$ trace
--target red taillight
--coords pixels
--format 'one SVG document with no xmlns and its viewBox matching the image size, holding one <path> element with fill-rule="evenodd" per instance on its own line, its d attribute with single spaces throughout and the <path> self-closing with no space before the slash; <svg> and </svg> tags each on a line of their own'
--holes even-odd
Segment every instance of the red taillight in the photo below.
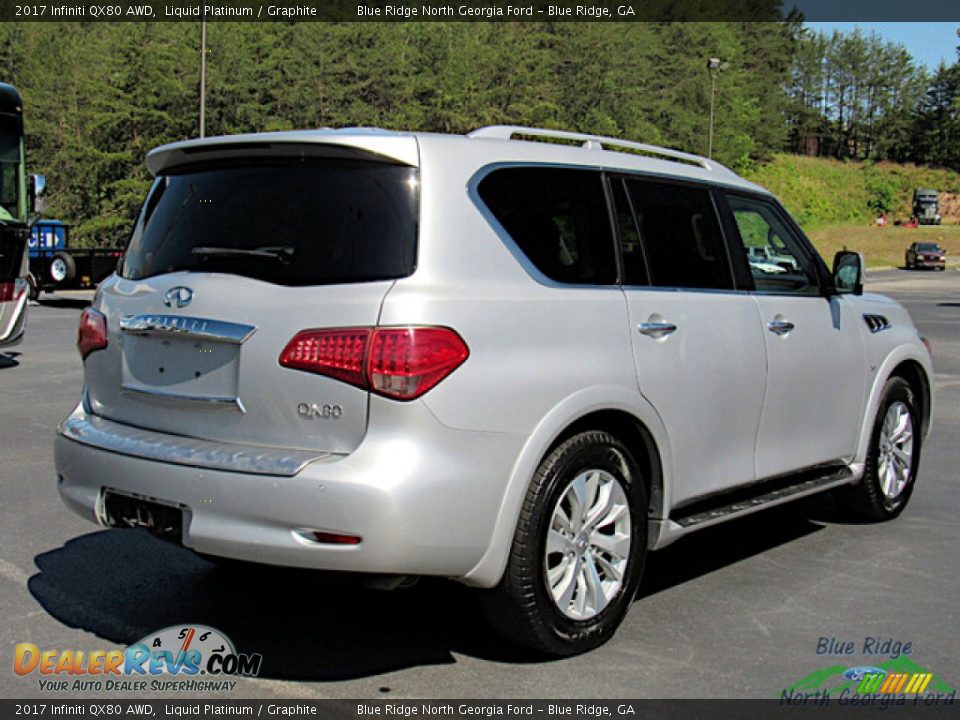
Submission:
<svg viewBox="0 0 960 720">
<path fill-rule="evenodd" d="M 11 281 L 7 282 L 0 282 L 0 302 L 7 302 L 19 300 L 26 288 L 26 284 L 15 281 Z"/>
<path fill-rule="evenodd" d="M 279 361 L 282 366 L 329 376 L 393 399 L 410 400 L 419 397 L 435 386 L 467 359 L 470 350 L 454 330 L 441 327 L 389 327 L 385 328 L 350 328 L 302 331 L 291 340 L 280 355 Z"/>
<path fill-rule="evenodd" d="M 308 330 L 298 333 L 287 345 L 280 356 L 279 361 L 281 366 L 302 370 L 332 377 L 360 387 L 365 386 L 364 364 L 368 340 L 371 333 L 370 328 L 342 328 L 333 330 Z"/>
<path fill-rule="evenodd" d="M 108 344 L 107 329 L 107 321 L 105 315 L 90 307 L 84 309 L 80 317 L 78 331 L 77 348 L 83 360 L 92 352 L 106 348 Z"/>
<path fill-rule="evenodd" d="M 421 396 L 436 385 L 467 359 L 469 352 L 466 345 L 456 332 L 448 328 L 426 327 L 378 328 L 373 334 L 367 368 L 367 376 L 371 390 L 379 394 L 399 400 L 408 400 Z"/>
</svg>

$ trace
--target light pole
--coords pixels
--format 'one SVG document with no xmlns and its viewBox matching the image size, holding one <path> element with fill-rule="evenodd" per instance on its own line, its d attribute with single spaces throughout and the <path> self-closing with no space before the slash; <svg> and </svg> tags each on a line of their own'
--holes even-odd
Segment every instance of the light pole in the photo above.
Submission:
<svg viewBox="0 0 960 720">
<path fill-rule="evenodd" d="M 714 128 L 715 95 L 717 78 L 720 72 L 724 71 L 729 67 L 729 63 L 724 63 L 718 58 L 713 57 L 708 59 L 707 68 L 711 78 L 710 111 L 709 120 L 708 143 L 708 150 L 707 157 L 712 159 L 712 151 Z"/>
<path fill-rule="evenodd" d="M 200 71 L 199 106 L 199 138 L 205 138 L 205 91 L 206 69 L 206 30 L 205 11 L 201 21 L 201 48 Z"/>
</svg>

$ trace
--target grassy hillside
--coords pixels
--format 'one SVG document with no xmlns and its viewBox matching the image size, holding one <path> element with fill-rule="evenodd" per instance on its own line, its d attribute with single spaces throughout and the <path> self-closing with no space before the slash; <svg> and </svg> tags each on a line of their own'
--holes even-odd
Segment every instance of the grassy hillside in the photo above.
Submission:
<svg viewBox="0 0 960 720">
<path fill-rule="evenodd" d="M 911 229 L 892 226 L 895 221 L 904 221 L 910 217 L 913 190 L 920 187 L 936 189 L 942 193 L 960 193 L 960 174 L 947 170 L 911 165 L 888 163 L 867 164 L 780 154 L 774 157 L 771 162 L 756 166 L 744 174 L 751 180 L 771 190 L 804 228 L 824 258 L 830 262 L 836 251 L 845 248 L 863 252 L 870 267 L 902 266 L 905 248 L 914 241 L 937 241 L 949 252 L 948 261 L 960 255 L 960 225 L 949 224 L 957 220 L 953 217 L 946 218 L 943 226 Z M 888 217 L 890 226 L 884 228 L 874 227 L 877 202 L 890 206 Z"/>
<path fill-rule="evenodd" d="M 917 188 L 934 188 L 941 192 L 960 193 L 960 174 L 947 170 L 890 163 L 870 164 L 779 154 L 768 163 L 757 165 L 745 174 L 747 178 L 769 189 L 775 194 L 807 231 L 826 225 L 872 223 L 877 213 L 871 206 L 878 201 L 886 201 L 890 207 L 889 220 L 905 220 L 910 216 L 913 190 Z"/>
<path fill-rule="evenodd" d="M 960 255 L 960 225 L 928 226 L 912 229 L 891 226 L 881 228 L 862 225 L 848 225 L 824 226 L 807 232 L 809 236 L 823 258 L 830 264 L 836 252 L 845 248 L 863 253 L 869 268 L 903 267 L 905 250 L 913 242 L 937 242 L 948 252 L 947 263 L 949 268 Z"/>
</svg>

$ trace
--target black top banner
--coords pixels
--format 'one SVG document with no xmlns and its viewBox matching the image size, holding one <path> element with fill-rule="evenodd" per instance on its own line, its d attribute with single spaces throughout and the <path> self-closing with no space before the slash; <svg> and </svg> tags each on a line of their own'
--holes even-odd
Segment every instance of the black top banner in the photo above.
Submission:
<svg viewBox="0 0 960 720">
<path fill-rule="evenodd" d="M 56 22 L 75 21 L 98 22 L 194 22 L 202 20 L 213 22 L 483 22 L 616 22 L 781 21 L 785 20 L 910 22 L 923 21 L 960 22 L 960 4 L 955 0 L 928 0 L 922 3 L 908 3 L 901 0 L 685 0 L 451 0 L 221 0 L 207 4 L 185 0 L 114 1 L 66 0 L 26 2 L 0 0 L 0 22 Z"/>
</svg>

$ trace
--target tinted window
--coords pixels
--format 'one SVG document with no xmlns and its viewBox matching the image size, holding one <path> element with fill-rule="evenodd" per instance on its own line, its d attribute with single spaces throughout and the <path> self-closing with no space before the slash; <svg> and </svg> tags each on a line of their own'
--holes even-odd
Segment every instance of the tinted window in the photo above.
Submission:
<svg viewBox="0 0 960 720">
<path fill-rule="evenodd" d="M 548 278 L 564 283 L 585 284 L 613 284 L 616 280 L 615 252 L 601 174 L 595 171 L 549 168 L 505 168 L 491 173 L 481 181 L 478 190 L 480 197 L 528 259 Z"/>
<path fill-rule="evenodd" d="M 18 233 L 0 229 L 0 282 L 8 281 L 20 275 L 25 242 L 23 237 Z"/>
<path fill-rule="evenodd" d="M 770 202 L 732 195 L 728 199 L 737 227 L 744 252 L 757 290 L 763 292 L 770 292 L 815 295 L 819 293 L 816 276 L 800 240 Z"/>
<path fill-rule="evenodd" d="M 627 180 L 641 238 L 645 249 L 651 286 L 714 289 L 729 289 L 733 287 L 729 262 L 719 224 L 708 189 L 643 180 Z"/>
<path fill-rule="evenodd" d="M 122 272 L 125 278 L 138 279 L 181 270 L 232 273 L 284 285 L 317 285 L 389 279 L 410 275 L 415 267 L 418 213 L 418 175 L 416 169 L 370 162 L 279 159 L 195 168 L 159 177 L 130 241 Z"/>
</svg>

